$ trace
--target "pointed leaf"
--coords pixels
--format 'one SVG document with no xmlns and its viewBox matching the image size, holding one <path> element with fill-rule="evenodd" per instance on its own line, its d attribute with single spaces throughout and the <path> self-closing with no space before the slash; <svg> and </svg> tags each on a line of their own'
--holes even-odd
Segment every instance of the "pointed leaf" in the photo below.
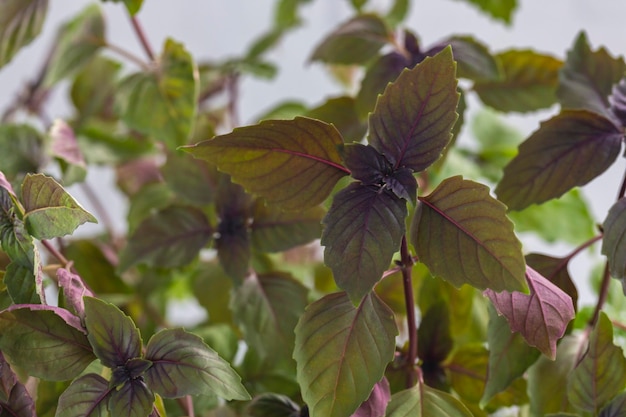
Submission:
<svg viewBox="0 0 626 417">
<path fill-rule="evenodd" d="M 69 194 L 65 189 L 52 178 L 41 174 L 29 174 L 25 177 L 22 187 L 22 201 L 26 212 L 24 216 L 25 225 L 32 236 L 38 239 L 48 239 L 71 234 L 77 227 L 86 222 L 98 223 L 95 217 L 81 207 Z"/>
<path fill-rule="evenodd" d="M 404 68 L 409 67 L 411 63 L 405 56 L 397 52 L 392 52 L 379 58 L 369 66 L 361 83 L 361 88 L 357 95 L 355 104 L 358 115 L 363 119 L 373 110 L 379 95 L 383 93 L 389 82 L 393 82 L 400 74 Z"/>
<path fill-rule="evenodd" d="M 287 273 L 275 273 L 249 276 L 233 293 L 231 305 L 235 320 L 243 332 L 248 346 L 258 351 L 260 356 L 275 363 L 280 362 L 281 358 L 289 357 L 293 351 L 295 338 L 294 329 L 307 304 L 307 289 Z"/>
<path fill-rule="evenodd" d="M 608 111 L 609 103 L 608 98 L 614 85 L 623 77 L 626 70 L 626 64 L 622 57 L 616 58 L 612 57 L 604 47 L 592 52 L 585 32 L 580 32 L 572 48 L 568 53 L 566 62 L 560 72 L 559 88 L 557 94 L 563 108 L 580 109 L 586 109 L 609 118 L 612 114 Z"/>
<path fill-rule="evenodd" d="M 297 377 L 302 389 L 303 400 L 308 404 L 311 415 L 334 417 L 351 415 L 368 397 L 374 386 L 382 377 L 387 364 L 393 357 L 397 330 L 391 310 L 379 300 L 375 294 L 370 294 L 364 298 L 359 306 L 355 307 L 345 293 L 330 294 L 308 306 L 296 329 L 296 347 L 294 351 L 294 357 L 297 363 Z"/>
<path fill-rule="evenodd" d="M 464 0 L 480 10 L 484 13 L 495 19 L 501 20 L 507 24 L 511 24 L 513 12 L 517 9 L 517 0 Z"/>
<path fill-rule="evenodd" d="M 386 417 L 422 417 L 437 416 L 458 417 L 472 417 L 472 413 L 457 399 L 449 394 L 429 387 L 419 383 L 412 388 L 399 392 L 393 395 L 387 409 Z"/>
<path fill-rule="evenodd" d="M 44 83 L 48 86 L 52 86 L 62 79 L 71 75 L 78 70 L 91 59 L 106 42 L 105 37 L 105 23 L 103 15 L 98 5 L 92 4 L 86 8 L 72 20 L 66 23 L 60 28 L 54 43 L 55 47 L 48 66 Z"/>
<path fill-rule="evenodd" d="M 149 415 L 153 407 L 155 399 L 154 394 L 143 381 L 142 379 L 131 379 L 120 388 L 110 393 L 108 407 L 111 415 L 120 416 L 122 415 L 130 417 L 145 417 Z"/>
<path fill-rule="evenodd" d="M 424 170 L 438 159 L 452 137 L 451 131 L 458 116 L 455 111 L 458 103 L 457 81 L 455 76 L 456 66 L 453 60 L 451 49 L 448 47 L 432 58 L 427 58 L 411 70 L 405 69 L 394 83 L 390 84 L 378 99 L 374 111 L 369 118 L 369 143 L 387 158 L 395 168 L 406 167 L 416 172 Z"/>
<path fill-rule="evenodd" d="M 626 239 L 623 238 L 626 236 L 626 198 L 620 198 L 611 208 L 603 224 L 604 234 L 602 244 L 602 254 L 607 256 L 609 269 L 611 276 L 620 280 L 623 284 L 626 277 Z"/>
<path fill-rule="evenodd" d="M 489 324 L 487 337 L 489 356 L 487 380 L 482 398 L 480 401 L 481 405 L 485 405 L 498 393 L 506 389 L 516 379 L 520 377 L 525 373 L 529 366 L 533 364 L 539 356 L 539 351 L 529 346 L 520 334 L 512 332 L 505 318 L 497 314 L 496 309 L 490 306 L 489 311 Z"/>
<path fill-rule="evenodd" d="M 113 305 L 92 297 L 84 297 L 85 315 L 85 321 L 89 341 L 96 355 L 105 366 L 112 368 L 125 365 L 128 360 L 139 357 L 142 351 L 142 343 L 139 331 L 130 317 L 124 314 L 120 309 Z"/>
<path fill-rule="evenodd" d="M 353 301 L 358 302 L 382 277 L 383 272 L 389 267 L 393 255 L 399 248 L 402 237 L 405 231 L 405 219 L 407 215 L 406 202 L 390 192 L 375 186 L 365 186 L 358 183 L 353 183 L 335 195 L 332 206 L 323 221 L 324 227 L 320 244 L 325 246 L 324 257 L 325 264 L 332 269 L 337 285 L 348 293 Z"/>
<path fill-rule="evenodd" d="M 619 392 L 623 390 L 626 383 L 626 359 L 621 348 L 613 345 L 613 328 L 609 319 L 602 311 L 590 336 L 588 349 L 581 361 L 577 364 L 568 381 L 568 397 L 572 404 L 582 410 L 596 414 L 603 407 Z"/>
<path fill-rule="evenodd" d="M 389 39 L 389 34 L 385 22 L 379 16 L 371 14 L 361 14 L 342 24 L 324 39 L 315 49 L 310 59 L 313 61 L 320 61 L 333 64 L 363 64 L 376 55 L 378 51 Z"/>
<path fill-rule="evenodd" d="M 503 292 L 497 293 L 490 289 L 485 292 L 491 300 L 500 314 L 506 317 L 512 331 L 519 332 L 531 346 L 535 346 L 544 354 L 550 358 L 554 359 L 556 354 L 556 342 L 563 336 L 568 324 L 575 316 L 575 311 L 570 297 L 559 288 L 528 266 L 526 275 L 530 291 L 529 295 L 516 292 Z"/>
<path fill-rule="evenodd" d="M 614 397 L 600 412 L 599 417 L 626 417 L 626 393 L 621 393 Z"/>
<path fill-rule="evenodd" d="M 181 148 L 196 157 L 216 164 L 219 169 L 231 175 L 234 182 L 241 184 L 250 192 L 261 196 L 285 209 L 299 210 L 316 206 L 326 199 L 337 181 L 350 172 L 342 165 L 337 146 L 344 143 L 342 137 L 333 126 L 317 120 L 299 117 L 291 120 L 264 121 L 257 125 L 234 129 L 232 133 L 201 142 L 193 146 Z"/>
<path fill-rule="evenodd" d="M 0 312 L 0 350 L 14 363 L 30 375 L 50 380 L 65 380 L 74 378 L 95 358 L 86 336 L 81 329 L 77 328 L 80 324 L 75 316 L 71 316 L 67 311 L 52 307 L 29 305 L 29 307 L 9 309 Z M 61 316 L 62 312 L 71 317 Z"/>
<path fill-rule="evenodd" d="M 73 130 L 65 121 L 58 119 L 54 121 L 49 133 L 51 140 L 51 150 L 52 154 L 59 161 L 63 175 L 63 181 L 66 186 L 85 180 L 86 174 L 86 164 Z"/>
<path fill-rule="evenodd" d="M 538 204 L 560 196 L 574 187 L 584 185 L 604 172 L 616 159 L 620 151 L 624 134 L 610 120 L 586 110 L 566 110 L 541 125 L 519 148 L 519 153 L 505 168 L 503 177 L 496 189 L 497 196 L 512 210 L 520 210 L 534 203 Z"/>
<path fill-rule="evenodd" d="M 452 47 L 454 58 L 458 65 L 457 72 L 459 78 L 467 78 L 479 82 L 497 81 L 502 77 L 500 65 L 498 61 L 491 54 L 486 46 L 481 42 L 470 36 L 453 36 L 442 41 L 431 47 L 429 51 L 425 52 L 425 55 L 432 56 L 434 52 L 443 49 L 447 44 Z"/>
<path fill-rule="evenodd" d="M 23 47 L 27 45 L 38 36 L 42 28 L 47 12 L 48 4 L 48 0 L 6 0 L 0 6 L 0 68 L 9 63 L 15 54 Z"/>
<path fill-rule="evenodd" d="M 114 388 L 109 388 L 108 381 L 96 374 L 91 373 L 74 380 L 59 398 L 58 405 L 56 412 L 55 417 L 107 417 L 109 414 L 107 407 L 110 395 Z"/>
<path fill-rule="evenodd" d="M 170 268 L 186 265 L 196 257 L 199 251 L 211 238 L 213 231 L 205 214 L 201 211 L 191 207 L 171 206 L 154 214 L 144 220 L 130 238 L 128 244 L 120 254 L 119 270 L 123 271 L 138 263 L 143 263 L 154 266 Z"/>
<path fill-rule="evenodd" d="M 310 242 L 320 237 L 321 231 L 321 222 L 325 212 L 321 207 L 314 207 L 305 211 L 291 212 L 282 211 L 272 206 L 266 206 L 262 200 L 257 200 L 253 208 L 251 230 L 251 242 L 256 251 L 271 252 L 284 251 Z"/>
<path fill-rule="evenodd" d="M 563 63 L 558 59 L 529 50 L 508 50 L 495 56 L 500 63 L 503 76 L 500 80 L 479 82 L 475 82 L 474 89 L 484 103 L 498 110 L 506 112 L 527 112 L 549 107 L 556 101 L 556 90 L 558 83 L 558 72 Z"/>
<path fill-rule="evenodd" d="M 144 376 L 147 385 L 164 398 L 176 398 L 188 395 L 196 395 L 203 394 L 208 390 L 227 400 L 235 399 L 240 400 L 247 400 L 251 398 L 241 383 L 240 378 L 231 367 L 197 336 L 180 329 L 165 329 L 152 336 L 146 347 L 145 358 L 153 362 L 153 366 L 147 370 Z"/>
<path fill-rule="evenodd" d="M 515 290 L 524 290 L 526 286 L 524 275 L 524 261 L 521 249 L 521 244 L 513 232 L 513 226 L 505 214 L 505 208 L 501 203 L 490 196 L 488 188 L 484 185 L 463 179 L 458 176 L 444 180 L 429 196 L 421 197 L 414 221 L 417 226 L 417 234 L 413 233 L 413 242 L 420 261 L 426 264 L 432 273 L 459 287 L 466 283 L 480 289 L 490 288 L 497 292 L 504 289 Z"/>
<path fill-rule="evenodd" d="M 38 290 L 37 280 L 33 272 L 33 266 L 22 263 L 18 262 L 11 262 L 6 268 L 3 279 L 6 286 L 7 291 L 11 298 L 14 304 L 40 304 L 42 301 L 40 294 L 43 290 L 43 283 L 39 286 L 41 290 Z M 36 274 L 40 274 L 39 270 Z M 38 268 L 42 267 L 39 264 Z M 42 276 L 40 279 L 43 280 Z"/>
<path fill-rule="evenodd" d="M 119 104 L 123 121 L 131 128 L 150 136 L 159 141 L 163 141 L 169 149 L 186 144 L 192 132 L 192 128 L 195 117 L 198 92 L 197 85 L 196 67 L 192 57 L 183 45 L 167 38 L 160 57 L 158 68 L 151 72 L 133 74 L 123 80 L 120 85 Z"/>
<path fill-rule="evenodd" d="M 572 303 L 576 310 L 578 298 L 578 291 L 568 271 L 569 258 L 557 258 L 535 253 L 531 253 L 525 256 L 527 265 L 531 267 L 563 291 L 572 298 Z"/>
<path fill-rule="evenodd" d="M 351 417 L 384 417 L 386 409 L 391 397 L 389 382 L 384 376 L 374 387 L 370 395 L 366 401 L 362 403 L 356 411 Z"/>
</svg>

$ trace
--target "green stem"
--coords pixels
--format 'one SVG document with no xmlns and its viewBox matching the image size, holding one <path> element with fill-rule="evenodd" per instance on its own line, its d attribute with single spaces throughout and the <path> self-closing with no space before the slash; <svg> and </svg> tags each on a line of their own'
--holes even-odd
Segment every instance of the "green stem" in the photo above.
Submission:
<svg viewBox="0 0 626 417">
<path fill-rule="evenodd" d="M 415 304 L 413 292 L 412 277 L 412 267 L 414 263 L 413 259 L 409 251 L 406 236 L 405 234 L 402 238 L 401 249 L 401 269 L 403 280 L 404 295 L 406 308 L 409 344 L 407 356 L 407 366 L 408 370 L 407 379 L 407 388 L 415 386 L 417 373 L 415 368 L 417 357 L 418 344 L 416 319 L 415 312 Z"/>
</svg>

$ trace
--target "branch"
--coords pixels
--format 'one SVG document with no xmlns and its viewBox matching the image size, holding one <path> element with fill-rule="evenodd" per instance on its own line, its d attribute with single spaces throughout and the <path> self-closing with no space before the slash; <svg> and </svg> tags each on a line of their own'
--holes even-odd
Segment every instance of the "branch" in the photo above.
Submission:
<svg viewBox="0 0 626 417">
<path fill-rule="evenodd" d="M 143 29 L 138 20 L 135 16 L 130 16 L 130 20 L 133 28 L 146 54 L 151 61 L 155 61 L 155 56 L 151 47 L 143 30 Z"/>
<path fill-rule="evenodd" d="M 417 358 L 417 350 L 418 346 L 417 331 L 415 312 L 415 304 L 413 292 L 412 277 L 412 267 L 414 263 L 413 259 L 409 251 L 405 234 L 402 238 L 400 268 L 402 273 L 407 320 L 409 343 L 407 363 L 408 368 L 407 383 L 407 388 L 413 387 L 416 382 L 416 378 L 417 374 L 415 366 Z"/>
<path fill-rule="evenodd" d="M 102 45 L 128 60 L 134 63 L 139 66 L 142 70 L 146 71 L 150 71 L 151 69 L 150 65 L 142 60 L 138 57 L 132 53 L 122 48 L 107 42 Z"/>
</svg>

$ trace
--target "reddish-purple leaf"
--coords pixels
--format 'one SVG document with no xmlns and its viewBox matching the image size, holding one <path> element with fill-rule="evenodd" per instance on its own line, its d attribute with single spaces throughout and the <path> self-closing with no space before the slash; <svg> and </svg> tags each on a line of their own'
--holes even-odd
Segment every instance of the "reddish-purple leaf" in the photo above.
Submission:
<svg viewBox="0 0 626 417">
<path fill-rule="evenodd" d="M 25 386 L 20 382 L 1 352 L 0 353 L 0 415 L 4 416 L 3 410 L 7 412 L 6 416 L 19 417 L 31 417 L 36 416 L 35 411 L 35 404 Z"/>
<path fill-rule="evenodd" d="M 623 78 L 620 82 L 613 87 L 612 94 L 610 98 L 610 109 L 612 113 L 620 122 L 622 126 L 626 126 L 626 78 Z"/>
<path fill-rule="evenodd" d="M 626 198 L 620 198 L 611 208 L 603 224 L 604 234 L 602 244 L 602 252 L 608 259 L 609 270 L 612 277 L 619 279 L 624 285 L 626 274 Z"/>
<path fill-rule="evenodd" d="M 83 319 L 85 315 L 83 297 L 86 296 L 93 297 L 94 295 L 85 285 L 82 279 L 79 275 L 75 274 L 64 268 L 59 268 L 57 271 L 58 286 L 62 289 L 67 304 L 74 312 L 77 316 Z"/>
<path fill-rule="evenodd" d="M 525 338 L 529 345 L 537 347 L 543 353 L 550 358 L 555 359 L 557 341 L 563 336 L 568 324 L 575 316 L 575 311 L 570 297 L 556 286 L 531 268 L 527 267 L 526 276 L 530 290 L 530 295 L 517 292 L 502 292 L 498 293 L 489 289 L 485 293 L 491 300 L 500 314 L 507 318 L 511 331 L 518 332 Z"/>
<path fill-rule="evenodd" d="M 293 120 L 272 120 L 264 121 L 259 124 L 235 129 L 232 133 L 216 137 L 182 149 L 201 159 L 206 160 L 217 165 L 218 169 L 231 175 L 233 181 L 244 186 L 247 191 L 265 198 L 270 202 L 290 210 L 300 210 L 318 205 L 326 199 L 339 179 L 350 173 L 342 164 L 337 147 L 343 143 L 342 137 L 333 126 L 313 119 L 298 117 Z"/>
<path fill-rule="evenodd" d="M 450 315 L 448 303 L 442 300 L 432 304 L 422 316 L 418 331 L 418 357 L 427 365 L 436 365 L 444 361 L 455 345 L 450 331 Z"/>
<path fill-rule="evenodd" d="M 455 111 L 460 97 L 457 91 L 456 65 L 453 59 L 451 49 L 448 47 L 434 57 L 426 59 L 411 70 L 405 69 L 394 83 L 388 85 L 383 95 L 379 97 L 374 111 L 369 118 L 369 143 L 387 158 L 395 168 L 406 167 L 416 172 L 424 170 L 438 159 L 452 137 L 451 131 L 458 116 Z"/>
<path fill-rule="evenodd" d="M 473 415 L 461 401 L 457 398 L 448 393 L 432 388 L 420 382 L 413 387 L 396 393 L 392 397 L 388 405 L 386 412 L 386 417 L 426 417 L 435 416 L 458 417 L 471 417 Z"/>
<path fill-rule="evenodd" d="M 626 417 L 626 393 L 621 393 L 614 397 L 600 412 L 599 417 Z"/>
<path fill-rule="evenodd" d="M 579 409 L 596 415 L 614 396 L 623 390 L 626 385 L 626 359 L 621 348 L 614 344 L 612 323 L 605 313 L 601 312 L 597 322 L 589 338 L 589 346 L 582 359 L 576 365 L 568 380 L 567 388 L 569 401 Z"/>
<path fill-rule="evenodd" d="M 396 52 L 392 52 L 377 59 L 368 69 L 361 83 L 361 88 L 357 95 L 355 104 L 357 112 L 361 118 L 365 119 L 374 109 L 378 96 L 383 93 L 388 83 L 392 82 L 399 76 L 403 69 L 410 66 L 411 62 L 403 54 Z"/>
<path fill-rule="evenodd" d="M 110 395 L 115 389 L 114 387 L 109 388 L 108 381 L 96 374 L 90 373 L 74 380 L 67 389 L 63 392 L 59 398 L 58 405 L 55 417 L 105 417 L 109 415 L 107 407 Z"/>
<path fill-rule="evenodd" d="M 383 19 L 376 15 L 372 14 L 363 14 L 355 17 L 348 21 L 343 23 L 324 39 L 322 43 L 316 47 L 311 57 L 311 61 L 320 61 L 335 64 L 362 64 L 375 56 L 378 51 L 389 39 L 389 32 Z"/>
<path fill-rule="evenodd" d="M 374 387 L 368 399 L 364 402 L 361 405 L 351 417 L 384 417 L 386 409 L 391 397 L 389 382 L 384 376 Z"/>
<path fill-rule="evenodd" d="M 111 392 L 109 398 L 108 407 L 112 416 L 139 417 L 147 417 L 153 408 L 155 398 L 154 394 L 142 379 L 131 379 L 121 387 Z"/>
<path fill-rule="evenodd" d="M 481 289 L 489 288 L 498 291 L 506 290 L 513 291 L 526 289 L 524 261 L 520 243 L 513 231 L 513 224 L 506 216 L 504 205 L 489 195 L 489 189 L 484 185 L 455 176 L 444 180 L 430 195 L 420 198 L 411 233 L 412 240 L 419 258 L 428 267 L 432 273 L 444 279 L 457 287 L 468 284 Z"/>
<path fill-rule="evenodd" d="M 433 45 L 429 50 L 423 54 L 431 56 L 443 49 L 447 45 L 451 46 L 455 61 L 457 61 L 458 69 L 458 76 L 461 78 L 467 78 L 476 81 L 481 81 L 485 82 L 492 81 L 498 81 L 502 76 L 500 65 L 498 61 L 491 54 L 486 46 L 481 42 L 470 36 L 452 36 Z"/>
<path fill-rule="evenodd" d="M 72 128 L 62 119 L 56 119 L 50 129 L 51 147 L 51 151 L 54 156 L 69 164 L 78 166 L 84 168 L 86 168 L 85 160 L 79 147 L 76 137 Z"/>
<path fill-rule="evenodd" d="M 568 271 L 568 267 L 569 259 L 565 258 L 556 258 L 541 254 L 536 253 L 532 253 L 525 256 L 527 265 L 531 267 L 570 296 L 575 310 L 577 309 L 578 293 L 577 289 Z"/>
<path fill-rule="evenodd" d="M 13 190 L 11 185 L 2 171 L 0 171 L 0 187 L 4 188 L 9 194 L 15 197 L 15 193 Z"/>
<path fill-rule="evenodd" d="M 603 173 L 616 159 L 620 151 L 624 133 L 609 120 L 597 114 L 584 110 L 566 110 L 541 125 L 519 148 L 519 154 L 504 168 L 504 176 L 495 190 L 499 198 L 512 210 L 520 210 L 534 203 L 538 204 L 560 196 L 574 187 L 584 185 Z"/>
<path fill-rule="evenodd" d="M 608 111 L 609 103 L 608 97 L 611 93 L 613 85 L 623 77 L 626 70 L 626 64 L 622 57 L 616 58 L 612 57 L 605 48 L 601 48 L 596 51 L 591 50 L 585 33 L 581 31 L 572 48 L 568 53 L 566 62 L 560 71 L 559 89 L 558 87 L 557 94 L 563 108 L 580 109 L 586 109 L 609 118 L 612 114 Z"/>
<path fill-rule="evenodd" d="M 376 186 L 366 186 L 359 183 L 353 183 L 336 194 L 331 207 L 323 221 L 324 225 L 321 242 L 325 247 L 324 258 L 326 265 L 332 269 L 337 285 L 348 293 L 354 302 L 359 302 L 382 277 L 383 272 L 389 267 L 394 253 L 398 250 L 405 228 L 404 224 L 407 213 L 406 202 L 388 191 Z"/>
<path fill-rule="evenodd" d="M 142 352 L 142 343 L 139 331 L 131 319 L 115 306 L 95 298 L 85 296 L 84 300 L 85 314 L 85 322 L 88 333 L 88 337 L 95 354 L 106 367 L 113 368 L 125 365 L 128 360 L 139 357 Z"/>
</svg>

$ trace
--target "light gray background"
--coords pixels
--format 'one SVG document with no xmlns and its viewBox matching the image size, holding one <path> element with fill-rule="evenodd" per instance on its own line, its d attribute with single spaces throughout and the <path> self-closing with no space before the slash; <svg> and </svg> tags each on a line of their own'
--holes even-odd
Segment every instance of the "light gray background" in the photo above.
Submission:
<svg viewBox="0 0 626 417">
<path fill-rule="evenodd" d="M 423 46 L 453 34 L 471 34 L 485 43 L 494 51 L 512 48 L 530 48 L 563 58 L 580 30 L 585 30 L 593 47 L 604 45 L 615 55 L 622 55 L 626 49 L 626 2 L 619 0 L 521 0 L 511 27 L 489 19 L 461 1 L 445 0 L 414 0 L 406 26 L 419 35 Z M 197 60 L 205 58 L 217 59 L 236 56 L 244 52 L 254 38 L 270 27 L 274 0 L 147 0 L 138 16 L 155 51 L 159 51 L 164 40 L 168 36 L 184 43 Z M 284 99 L 298 99 L 310 104 L 320 103 L 328 96 L 342 94 L 342 87 L 331 79 L 321 65 L 305 64 L 312 47 L 339 23 L 351 16 L 348 0 L 316 0 L 303 8 L 304 26 L 290 33 L 269 57 L 281 67 L 278 78 L 270 82 L 246 78 L 241 88 L 240 114 L 242 123 L 250 122 L 254 116 Z M 17 55 L 9 65 L 0 70 L 0 111 L 6 107 L 23 83 L 34 76 L 60 22 L 69 19 L 93 1 L 81 0 L 51 0 L 48 17 L 41 36 Z M 625 168 L 624 161 L 621 157 L 611 170 L 584 188 L 597 221 L 601 223 L 614 200 Z M 110 42 L 144 56 L 121 3 L 102 3 L 107 20 L 107 36 Z M 111 186 L 113 180 L 109 171 L 97 169 L 90 172 L 88 179 L 99 190 L 108 189 L 106 201 L 121 231 L 127 206 Z M 557 111 L 556 107 L 551 110 L 523 116 L 507 116 L 507 120 L 527 135 L 538 127 L 538 123 Z M 586 284 L 587 269 L 597 255 L 580 258 L 570 266 L 570 271 L 583 289 L 583 302 L 593 301 Z M 62 91 L 57 91 L 52 99 L 48 113 L 53 118 L 67 116 L 71 110 Z M 543 247 L 545 251 L 558 256 L 569 252 L 572 247 L 557 245 L 553 247 Z M 370 8 L 386 10 L 390 1 L 370 0 Z M 78 190 L 70 190 L 89 209 L 89 205 Z M 477 110 L 478 102 L 470 97 L 470 115 Z M 528 250 L 537 243 L 534 239 L 524 237 Z M 83 226 L 81 233 L 88 233 L 98 228 Z M 126 70 L 131 71 L 137 69 L 129 62 Z"/>
</svg>

